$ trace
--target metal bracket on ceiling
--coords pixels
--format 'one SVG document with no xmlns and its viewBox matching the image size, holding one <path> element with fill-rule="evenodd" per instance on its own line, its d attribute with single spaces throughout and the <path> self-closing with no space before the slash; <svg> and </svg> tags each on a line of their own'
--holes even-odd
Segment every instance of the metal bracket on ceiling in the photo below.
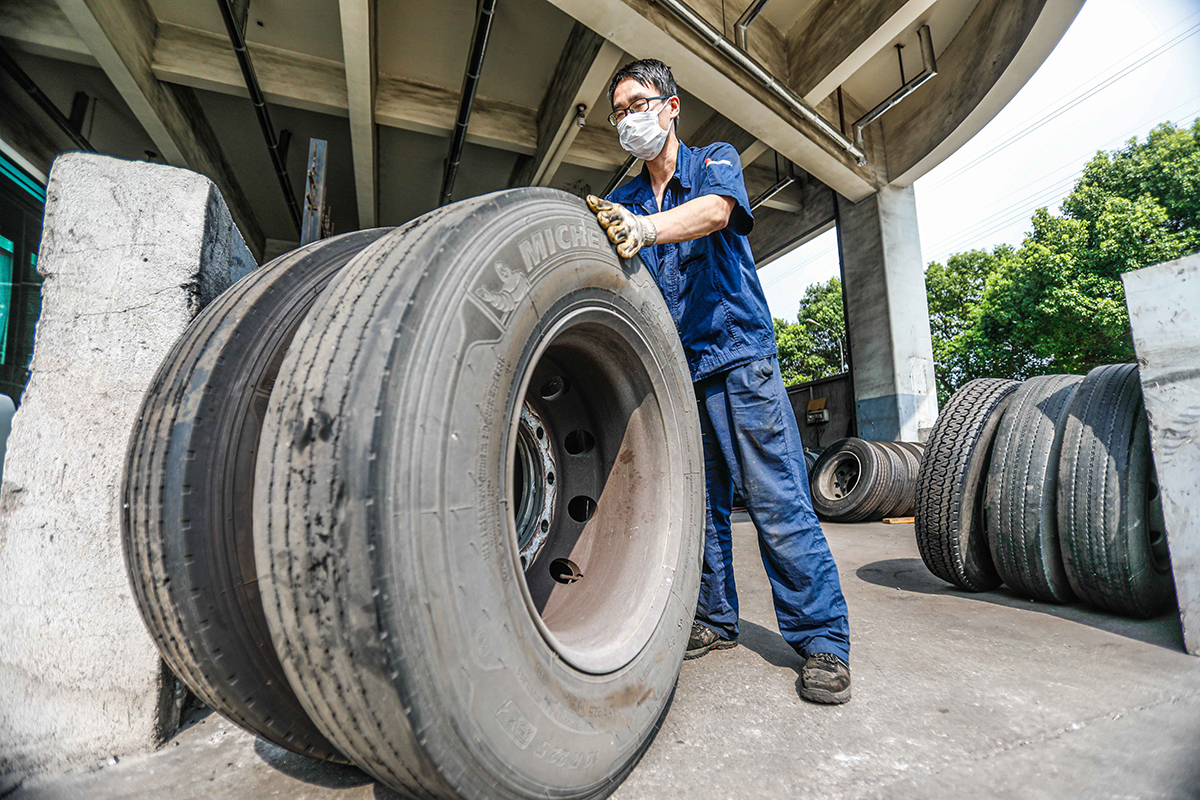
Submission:
<svg viewBox="0 0 1200 800">
<path fill-rule="evenodd" d="M 925 24 L 918 29 L 918 35 L 922 57 L 923 71 L 907 82 L 903 82 L 903 67 L 901 61 L 901 74 L 902 86 L 853 124 L 853 129 L 855 142 L 860 148 L 864 147 L 863 129 L 896 105 L 937 74 L 936 60 L 929 26 Z"/>
</svg>

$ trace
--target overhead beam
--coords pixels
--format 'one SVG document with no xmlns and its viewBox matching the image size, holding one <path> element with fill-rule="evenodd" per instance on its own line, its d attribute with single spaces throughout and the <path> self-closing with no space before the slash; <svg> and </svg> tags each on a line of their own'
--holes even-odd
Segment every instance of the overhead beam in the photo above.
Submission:
<svg viewBox="0 0 1200 800">
<path fill-rule="evenodd" d="M 782 176 L 777 174 L 774 168 L 763 165 L 750 165 L 745 167 L 743 174 L 748 196 L 753 199 L 778 183 Z M 803 211 L 806 205 L 800 184 L 794 183 L 783 188 L 762 203 L 762 207 L 795 214 Z"/>
<path fill-rule="evenodd" d="M 845 196 L 860 199 L 874 192 L 877 179 L 871 168 L 859 167 L 851 156 L 825 137 L 814 125 L 795 114 L 781 98 L 762 85 L 653 0 L 550 0 L 554 5 L 636 57 L 657 57 L 671 64 L 676 80 L 704 103 L 728 118 L 736 119 L 743 129 Z M 711 23 L 721 26 L 719 3 L 693 1 L 691 5 Z M 781 80 L 786 80 L 786 58 L 768 58 L 755 51 L 756 58 Z"/>
<path fill-rule="evenodd" d="M 756 140 L 749 145 L 739 151 L 739 156 L 744 169 L 754 163 L 757 159 L 770 150 L 766 144 L 760 140 Z"/>
<path fill-rule="evenodd" d="M 375 123 L 376 53 L 376 0 L 339 0 L 345 76 L 359 228 L 371 228 L 378 224 L 378 150 Z"/>
<path fill-rule="evenodd" d="M 845 0 L 819 0 L 795 27 L 800 32 L 789 44 L 789 56 L 793 88 L 812 105 L 826 97 L 930 9 L 935 0 L 855 0 L 852 13 L 847 13 Z"/>
<path fill-rule="evenodd" d="M 39 174 L 38 178 L 45 184 L 54 156 L 71 146 L 69 140 L 58 130 L 48 123 L 48 119 L 10 79 L 7 75 L 0 77 L 0 105 L 5 111 L 0 117 L 0 145 L 6 145 Z"/>
<path fill-rule="evenodd" d="M 97 62 L 63 12 L 52 0 L 4 0 L 0 5 L 0 36 L 24 51 L 43 56 L 96 66 Z"/>
<path fill-rule="evenodd" d="M 343 63 L 252 43 L 250 48 L 261 87 L 271 103 L 346 117 L 350 114 L 347 72 Z M 152 64 L 153 73 L 160 81 L 245 97 L 247 93 L 235 58 L 222 36 L 160 21 Z M 375 123 L 444 137 L 452 128 L 459 95 L 456 90 L 378 74 L 375 92 Z M 484 97 L 477 97 L 467 141 L 535 157 L 539 146 L 538 112 L 528 107 Z M 628 156 L 620 147 L 614 131 L 606 124 L 571 128 L 567 146 L 558 147 L 564 163 L 610 172 L 623 164 Z M 754 155 L 770 146 L 730 121 L 726 115 L 715 114 L 687 143 L 699 145 L 726 140 L 742 152 Z M 607 81 L 621 57 L 620 48 L 607 43 L 602 45 L 576 96 L 584 95 L 595 84 L 597 98 L 605 92 Z M 767 206 L 784 209 L 793 207 L 786 193 L 769 201 Z M 568 107 L 560 121 L 568 121 L 574 106 L 559 102 Z M 791 140 L 798 139 L 795 129 L 789 129 Z M 606 70 L 605 60 L 615 66 Z"/>
<path fill-rule="evenodd" d="M 833 227 L 836 219 L 835 194 L 826 186 L 804 175 L 792 187 L 796 190 L 799 210 L 794 212 L 765 208 L 756 213 L 755 226 L 748 238 L 758 268 L 791 251 Z"/>
<path fill-rule="evenodd" d="M 346 72 L 342 63 L 252 43 L 250 47 L 259 81 L 269 102 L 345 117 L 349 114 Z M 161 23 L 152 68 L 160 80 L 243 97 L 247 96 L 235 59 L 219 36 L 176 25 Z M 375 124 L 443 136 L 452 130 L 458 103 L 458 90 L 379 73 L 375 91 Z M 538 146 L 536 109 L 483 96 L 476 96 L 466 141 L 533 156 Z M 622 163 L 624 155 L 610 156 L 611 149 L 620 149 L 610 131 L 591 125 L 578 132 L 564 160 L 571 163 L 598 168 Z"/>
<path fill-rule="evenodd" d="M 525 162 L 515 176 L 514 185 L 549 185 L 581 129 L 577 122 L 580 113 L 586 115 L 606 92 L 608 82 L 623 56 L 623 51 L 580 23 L 575 23 L 562 51 L 549 87 L 537 111 L 537 147 L 532 158 Z"/>
<path fill-rule="evenodd" d="M 147 0 L 59 0 L 60 8 L 168 163 L 192 169 L 209 177 L 220 189 L 245 240 L 256 258 L 261 258 L 265 243 L 264 233 L 194 94 L 188 89 L 163 84 L 154 76 L 151 67 L 157 23 Z"/>
</svg>

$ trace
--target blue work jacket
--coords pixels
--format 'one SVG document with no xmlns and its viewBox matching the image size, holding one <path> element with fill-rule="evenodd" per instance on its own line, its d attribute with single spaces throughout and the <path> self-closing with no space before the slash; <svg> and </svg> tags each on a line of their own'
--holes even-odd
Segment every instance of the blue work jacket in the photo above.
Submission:
<svg viewBox="0 0 1200 800">
<path fill-rule="evenodd" d="M 715 143 L 695 150 L 680 143 L 675 172 L 664 191 L 661 210 L 657 208 L 647 169 L 608 196 L 635 214 L 646 215 L 667 210 L 704 195 L 715 194 L 731 198 L 736 203 L 726 228 L 696 240 L 675 244 L 659 244 L 639 251 L 665 298 L 681 340 L 693 381 L 698 381 L 715 374 L 777 352 L 772 318 L 760 283 L 747 237 L 754 224 L 737 151 L 728 143 Z"/>
</svg>

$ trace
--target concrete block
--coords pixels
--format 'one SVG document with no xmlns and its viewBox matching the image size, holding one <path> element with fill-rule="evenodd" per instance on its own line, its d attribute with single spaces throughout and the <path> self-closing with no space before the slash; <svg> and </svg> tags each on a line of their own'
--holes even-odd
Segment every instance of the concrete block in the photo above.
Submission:
<svg viewBox="0 0 1200 800">
<path fill-rule="evenodd" d="M 1163 506 L 1164 520 L 1186 648 L 1192 655 L 1200 655 L 1200 512 L 1200 392 L 1200 255 L 1193 256 L 1124 274 L 1123 278 Z"/>
<path fill-rule="evenodd" d="M 126 444 L 144 392 L 165 354 L 197 311 L 229 285 L 231 273 L 254 263 L 216 187 L 204 176 L 179 168 L 72 152 L 57 158 L 50 174 L 38 267 L 44 278 L 30 380 L 12 424 L 0 493 L 0 774 L 25 774 L 80 765 L 152 748 L 178 724 L 173 679 L 165 669 L 137 611 L 125 572 L 120 536 L 120 493 Z"/>
</svg>

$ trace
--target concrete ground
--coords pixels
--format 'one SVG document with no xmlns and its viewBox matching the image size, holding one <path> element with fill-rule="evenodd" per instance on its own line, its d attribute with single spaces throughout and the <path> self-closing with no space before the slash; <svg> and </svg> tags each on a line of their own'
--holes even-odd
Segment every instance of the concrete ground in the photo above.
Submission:
<svg viewBox="0 0 1200 800">
<path fill-rule="evenodd" d="M 798 661 L 778 633 L 751 523 L 735 516 L 735 555 L 742 607 L 741 647 L 685 663 L 673 705 L 653 745 L 615 797 L 624 800 L 647 798 L 852 797 L 923 798 L 954 797 L 1200 797 L 1200 659 L 1184 655 L 1177 616 L 1135 622 L 1078 607 L 1051 607 L 1022 600 L 1004 590 L 978 595 L 956 591 L 932 576 L 919 560 L 911 525 L 826 525 L 852 615 L 854 701 L 843 707 L 819 707 L 798 699 Z M 161 797 L 188 799 L 285 797 L 300 800 L 353 800 L 396 796 L 355 769 L 311 761 L 264 743 L 211 714 L 182 732 L 163 750 L 89 772 L 27 781 L 11 795 L 12 799 Z"/>
</svg>

